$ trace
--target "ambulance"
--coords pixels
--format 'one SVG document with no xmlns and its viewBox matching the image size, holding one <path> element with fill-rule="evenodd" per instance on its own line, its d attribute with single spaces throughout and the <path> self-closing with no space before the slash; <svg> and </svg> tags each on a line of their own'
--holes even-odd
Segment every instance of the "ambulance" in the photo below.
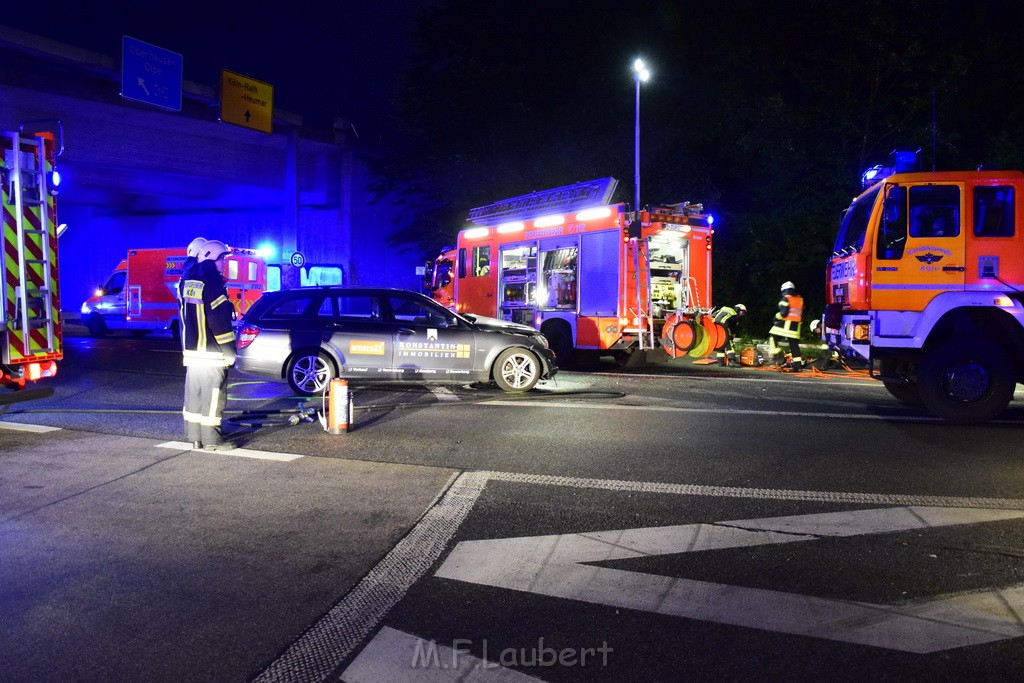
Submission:
<svg viewBox="0 0 1024 683">
<path fill-rule="evenodd" d="M 101 337 L 110 331 L 125 330 L 139 337 L 154 331 L 167 331 L 177 338 L 180 332 L 179 306 L 177 296 L 177 286 L 182 274 L 186 253 L 184 248 L 147 248 L 129 250 L 107 280 L 81 307 L 81 320 L 92 336 Z M 230 247 L 231 252 L 225 260 L 223 272 L 229 297 L 239 319 L 262 294 L 267 287 L 267 267 L 263 258 L 254 250 Z"/>
</svg>

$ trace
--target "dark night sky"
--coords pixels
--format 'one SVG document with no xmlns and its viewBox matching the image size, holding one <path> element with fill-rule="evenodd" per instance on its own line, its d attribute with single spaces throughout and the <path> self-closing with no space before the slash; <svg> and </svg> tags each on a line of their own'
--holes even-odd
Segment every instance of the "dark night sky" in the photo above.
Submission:
<svg viewBox="0 0 1024 683">
<path fill-rule="evenodd" d="M 328 122 L 335 116 L 346 116 L 360 128 L 372 130 L 378 119 L 390 110 L 391 91 L 409 56 L 411 31 L 416 10 L 430 0 L 284 1 L 252 0 L 248 2 L 220 1 L 140 2 L 136 0 L 111 0 L 101 3 L 62 0 L 46 3 L 45 12 L 23 11 L 6 12 L 2 24 L 119 59 L 123 34 L 183 54 L 184 79 L 215 87 L 222 67 L 275 86 L 275 106 L 318 122 Z"/>
</svg>

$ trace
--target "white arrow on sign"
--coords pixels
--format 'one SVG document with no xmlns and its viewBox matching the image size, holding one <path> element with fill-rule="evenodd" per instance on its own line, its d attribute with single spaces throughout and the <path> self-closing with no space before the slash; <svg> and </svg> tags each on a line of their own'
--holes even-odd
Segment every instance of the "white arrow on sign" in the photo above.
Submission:
<svg viewBox="0 0 1024 683">
<path fill-rule="evenodd" d="M 138 78 L 138 85 L 139 85 L 148 97 L 150 94 L 144 82 L 143 78 L 139 77 L 141 78 Z"/>
<path fill-rule="evenodd" d="M 917 653 L 926 653 L 1024 636 L 1024 584 L 988 591 L 959 593 L 932 600 L 899 605 L 871 604 L 647 574 L 585 564 L 619 559 L 807 541 L 825 537 L 848 537 L 1024 518 L 1024 511 L 930 507 L 898 507 L 699 524 L 460 542 L 436 573 L 438 577 L 629 609 Z"/>
</svg>

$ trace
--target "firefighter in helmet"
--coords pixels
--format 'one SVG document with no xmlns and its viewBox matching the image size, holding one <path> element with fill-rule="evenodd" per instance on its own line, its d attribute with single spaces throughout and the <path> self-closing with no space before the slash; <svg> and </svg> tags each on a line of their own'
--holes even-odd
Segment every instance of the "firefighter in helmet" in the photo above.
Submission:
<svg viewBox="0 0 1024 683">
<path fill-rule="evenodd" d="M 183 363 L 186 368 L 186 377 L 183 414 L 187 436 L 194 448 L 217 451 L 234 449 L 234 445 L 224 439 L 222 428 L 222 414 L 226 403 L 227 371 L 235 362 L 236 342 L 232 322 L 233 307 L 228 297 L 221 269 L 222 262 L 231 251 L 221 241 L 211 240 L 205 242 L 198 250 L 198 263 L 186 275 L 179 285 L 179 293 L 182 303 L 182 337 Z"/>
<path fill-rule="evenodd" d="M 736 304 L 732 306 L 724 306 L 715 311 L 713 318 L 714 322 L 722 325 L 726 332 L 726 337 L 722 345 L 716 349 L 716 357 L 719 365 L 724 366 L 737 363 L 737 358 L 733 347 L 740 318 L 744 317 L 746 313 L 746 306 L 742 304 Z"/>
<path fill-rule="evenodd" d="M 769 334 L 772 356 L 777 358 L 781 350 L 776 342 L 786 340 L 789 346 L 791 357 L 787 370 L 798 372 L 803 369 L 803 362 L 799 345 L 802 323 L 803 298 L 799 295 L 793 282 L 787 281 L 781 285 L 781 295 L 774 323 Z"/>
</svg>

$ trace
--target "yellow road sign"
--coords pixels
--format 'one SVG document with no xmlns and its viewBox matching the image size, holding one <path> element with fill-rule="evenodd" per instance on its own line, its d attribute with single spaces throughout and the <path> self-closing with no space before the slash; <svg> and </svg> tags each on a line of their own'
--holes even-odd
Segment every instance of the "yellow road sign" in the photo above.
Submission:
<svg viewBox="0 0 1024 683">
<path fill-rule="evenodd" d="M 273 105 L 273 86 L 228 70 L 221 70 L 221 121 L 268 133 L 272 133 Z"/>
</svg>

